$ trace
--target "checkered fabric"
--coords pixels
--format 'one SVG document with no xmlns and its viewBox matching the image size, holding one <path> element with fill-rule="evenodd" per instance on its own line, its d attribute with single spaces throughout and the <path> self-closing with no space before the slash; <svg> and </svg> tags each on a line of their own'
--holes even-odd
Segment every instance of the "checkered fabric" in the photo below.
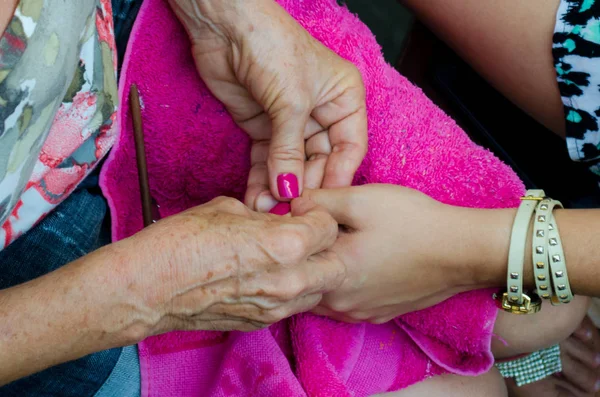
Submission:
<svg viewBox="0 0 600 397">
<path fill-rule="evenodd" d="M 497 362 L 495 365 L 498 369 L 504 378 L 513 378 L 518 387 L 539 381 L 551 375 L 558 373 L 562 371 L 562 364 L 560 356 L 560 349 L 558 344 L 549 348 L 538 351 L 524 357 L 503 362 Z"/>
</svg>

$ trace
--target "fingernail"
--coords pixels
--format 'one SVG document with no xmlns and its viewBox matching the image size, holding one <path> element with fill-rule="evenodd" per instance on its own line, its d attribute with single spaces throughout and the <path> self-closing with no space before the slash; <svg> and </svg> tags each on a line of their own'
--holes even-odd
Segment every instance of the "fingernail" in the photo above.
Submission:
<svg viewBox="0 0 600 397">
<path fill-rule="evenodd" d="M 598 365 L 600 365 L 600 354 L 597 354 L 595 358 L 595 363 Z"/>
<path fill-rule="evenodd" d="M 598 380 L 595 384 L 594 388 L 596 392 L 597 391 L 600 391 L 600 380 Z"/>
<path fill-rule="evenodd" d="M 274 206 L 269 213 L 271 214 L 280 215 L 284 215 L 288 214 L 291 210 L 291 204 L 287 202 L 281 202 Z"/>
<path fill-rule="evenodd" d="M 278 201 L 269 193 L 264 193 L 260 195 L 259 196 L 256 201 L 256 208 L 258 212 L 260 212 L 264 213 L 268 212 L 278 204 Z"/>
<path fill-rule="evenodd" d="M 279 195 L 283 198 L 287 198 L 291 199 L 299 197 L 299 189 L 298 180 L 295 174 L 288 173 L 278 175 L 277 182 Z"/>
</svg>

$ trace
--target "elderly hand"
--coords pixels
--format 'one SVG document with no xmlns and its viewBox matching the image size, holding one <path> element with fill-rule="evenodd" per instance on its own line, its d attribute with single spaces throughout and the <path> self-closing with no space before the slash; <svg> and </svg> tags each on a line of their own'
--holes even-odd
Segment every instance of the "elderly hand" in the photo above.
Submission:
<svg viewBox="0 0 600 397">
<path fill-rule="evenodd" d="M 150 325 L 150 335 L 175 330 L 238 330 L 247 331 L 262 328 L 294 314 L 312 309 L 321 299 L 322 293 L 333 290 L 341 284 L 345 275 L 345 267 L 334 253 L 326 251 L 336 240 L 337 224 L 326 212 L 307 200 L 300 200 L 292 205 L 292 217 L 284 217 L 253 212 L 240 202 L 232 199 L 219 198 L 209 203 L 163 220 L 134 236 L 115 245 L 133 277 L 129 282 L 129 289 L 140 299 L 132 303 L 143 322 Z"/>
<path fill-rule="evenodd" d="M 366 152 L 367 140 L 367 128 L 364 87 L 360 74 L 352 64 L 339 57 L 313 38 L 273 0 L 170 0 L 173 9 L 188 31 L 198 72 L 213 94 L 222 101 L 235 120 L 253 139 L 252 168 L 249 178 L 246 202 L 251 208 L 267 213 L 278 201 L 287 201 L 301 194 L 303 186 L 310 188 L 349 186 Z"/>
<path fill-rule="evenodd" d="M 328 210 L 340 224 L 345 226 L 333 248 L 347 268 L 347 278 L 340 288 L 325 295 L 314 312 L 347 322 L 367 321 L 377 323 L 386 322 L 402 314 L 431 306 L 469 288 L 460 284 L 468 278 L 469 270 L 466 261 L 461 272 L 454 271 L 461 263 L 461 247 L 454 230 L 446 225 L 460 225 L 460 209 L 442 204 L 415 190 L 389 185 L 368 185 L 356 187 L 328 190 L 306 190 L 305 196 Z"/>
</svg>

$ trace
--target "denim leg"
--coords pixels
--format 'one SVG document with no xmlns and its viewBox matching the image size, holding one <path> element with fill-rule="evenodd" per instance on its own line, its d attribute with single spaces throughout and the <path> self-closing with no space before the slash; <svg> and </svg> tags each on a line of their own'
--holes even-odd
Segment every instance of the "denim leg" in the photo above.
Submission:
<svg viewBox="0 0 600 397">
<path fill-rule="evenodd" d="M 34 228 L 0 252 L 0 290 L 37 278 L 81 257 L 110 242 L 109 219 L 106 202 L 101 195 L 98 185 L 98 172 L 95 172 L 79 185 L 77 190 Z M 35 397 L 39 396 L 74 397 L 136 397 L 140 395 L 139 360 L 137 356 L 137 347 L 132 346 L 123 349 L 119 348 L 96 353 L 71 362 L 59 365 L 9 384 L 0 388 L 0 397 Z M 123 58 L 134 21 L 141 6 L 143 0 L 112 0 L 116 41 L 118 49 L 119 68 Z"/>
<path fill-rule="evenodd" d="M 92 175 L 66 200 L 34 228 L 0 252 L 0 290 L 37 278 L 81 257 L 108 243 L 110 236 L 107 221 L 107 205 L 102 196 L 97 193 L 97 175 Z M 0 397 L 35 397 L 40 396 L 81 397 L 94 396 L 112 374 L 123 350 L 119 348 L 96 353 L 77 360 L 59 365 L 16 381 L 0 388 Z M 121 367 L 123 381 L 127 380 L 131 383 L 122 387 L 129 389 L 138 389 L 132 394 L 122 394 L 121 397 L 139 396 L 139 363 L 131 359 L 129 367 Z"/>
<path fill-rule="evenodd" d="M 140 8 L 142 4 L 142 0 L 112 0 L 113 15 L 115 32 L 115 37 L 117 46 L 118 58 L 118 69 L 120 70 L 124 56 L 126 51 L 127 45 L 132 28 Z"/>
</svg>

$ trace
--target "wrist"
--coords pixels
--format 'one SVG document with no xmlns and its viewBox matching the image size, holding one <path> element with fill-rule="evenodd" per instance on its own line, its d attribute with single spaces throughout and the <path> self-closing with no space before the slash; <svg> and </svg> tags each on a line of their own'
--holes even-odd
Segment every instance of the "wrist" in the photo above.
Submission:
<svg viewBox="0 0 600 397">
<path fill-rule="evenodd" d="M 478 209 L 446 206 L 447 216 L 451 225 L 446 232 L 452 249 L 447 259 L 447 266 L 451 269 L 449 273 L 455 277 L 454 283 L 458 284 L 465 289 L 500 288 L 505 286 L 511 231 L 516 209 Z M 526 286 L 532 276 L 527 273 L 531 271 L 530 261 L 526 261 L 524 279 Z"/>
<path fill-rule="evenodd" d="M 155 311 L 151 310 L 148 304 L 148 294 L 141 282 L 140 278 L 143 273 L 138 265 L 141 260 L 141 255 L 134 255 L 138 250 L 131 247 L 128 239 L 121 242 L 109 245 L 87 256 L 84 264 L 74 263 L 75 271 L 81 273 L 80 277 L 82 288 L 89 288 L 95 296 L 92 301 L 96 302 L 94 317 L 97 322 L 93 327 L 105 335 L 110 347 L 125 346 L 135 344 L 151 334 L 152 327 L 158 321 Z"/>
<path fill-rule="evenodd" d="M 246 4 L 241 0 L 168 0 L 172 8 L 188 33 L 192 43 L 214 39 L 215 37 L 229 41 L 233 38 L 242 27 L 245 19 L 243 15 L 251 5 Z"/>
</svg>

